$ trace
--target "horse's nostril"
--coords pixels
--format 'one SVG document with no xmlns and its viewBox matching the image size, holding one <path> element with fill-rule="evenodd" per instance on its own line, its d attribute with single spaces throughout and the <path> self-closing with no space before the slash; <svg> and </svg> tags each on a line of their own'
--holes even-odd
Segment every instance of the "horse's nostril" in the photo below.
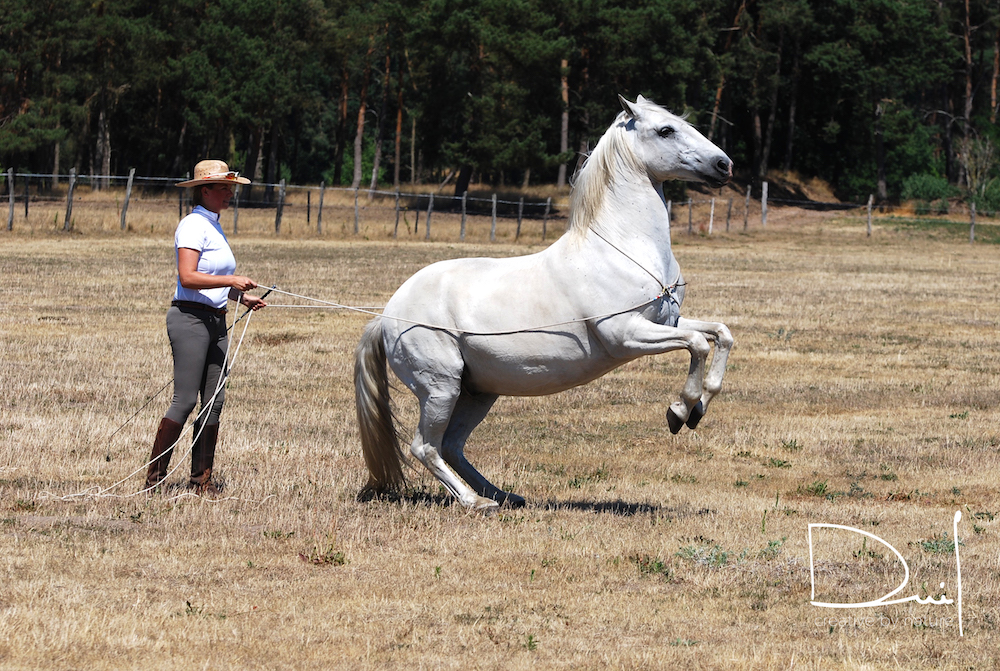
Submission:
<svg viewBox="0 0 1000 671">
<path fill-rule="evenodd" d="M 717 163 L 717 170 L 721 173 L 725 174 L 729 174 L 731 169 L 732 163 L 727 159 L 720 159 Z"/>
</svg>

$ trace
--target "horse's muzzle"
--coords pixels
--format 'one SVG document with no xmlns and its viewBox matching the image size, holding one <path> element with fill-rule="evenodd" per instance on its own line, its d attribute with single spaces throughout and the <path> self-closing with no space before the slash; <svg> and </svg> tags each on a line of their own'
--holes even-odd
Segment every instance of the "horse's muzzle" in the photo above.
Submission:
<svg viewBox="0 0 1000 671">
<path fill-rule="evenodd" d="M 714 170 L 714 174 L 705 176 L 705 181 L 712 186 L 717 188 L 725 185 L 731 180 L 733 164 L 731 159 L 727 156 L 723 155 L 716 160 L 712 166 Z"/>
</svg>

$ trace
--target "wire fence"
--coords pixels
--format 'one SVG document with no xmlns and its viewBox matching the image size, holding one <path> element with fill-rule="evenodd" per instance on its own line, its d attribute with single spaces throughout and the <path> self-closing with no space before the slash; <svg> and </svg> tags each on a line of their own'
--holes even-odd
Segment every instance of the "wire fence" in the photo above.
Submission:
<svg viewBox="0 0 1000 671">
<path fill-rule="evenodd" d="M 456 196 L 418 189 L 388 191 L 325 186 L 290 185 L 283 181 L 239 187 L 228 212 L 223 214 L 222 223 L 228 235 L 394 239 L 485 242 L 506 241 L 545 242 L 557 238 L 567 228 L 568 196 L 542 197 L 483 190 Z M 133 231 L 154 234 L 172 234 L 178 220 L 192 209 L 188 190 L 175 188 L 178 178 L 136 176 L 134 168 L 128 175 L 96 175 L 16 173 L 12 169 L 2 174 L 4 198 L 8 206 L 7 230 L 98 232 Z M 667 203 L 674 229 L 707 235 L 767 227 L 768 206 L 867 213 L 867 232 L 871 235 L 874 206 L 871 196 L 867 203 L 823 202 L 768 197 L 768 183 L 764 182 L 760 196 L 696 197 Z M 976 210 L 970 207 L 970 241 L 975 239 Z M 997 213 L 979 213 L 980 217 Z"/>
</svg>

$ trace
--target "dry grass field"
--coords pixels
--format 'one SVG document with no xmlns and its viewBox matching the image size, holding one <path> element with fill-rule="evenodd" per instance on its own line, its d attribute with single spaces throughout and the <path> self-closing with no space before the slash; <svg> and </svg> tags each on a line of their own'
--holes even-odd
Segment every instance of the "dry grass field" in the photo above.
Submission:
<svg viewBox="0 0 1000 671">
<path fill-rule="evenodd" d="M 351 355 L 367 316 L 345 311 L 277 307 L 305 301 L 272 294 L 273 307 L 253 315 L 233 365 L 217 463 L 226 498 L 214 502 L 187 495 L 184 459 L 161 495 L 135 496 L 156 423 L 169 403 L 169 389 L 143 405 L 171 379 L 164 317 L 174 277 L 170 232 L 177 216 L 165 204 L 163 213 L 142 215 L 122 234 L 113 211 L 103 223 L 88 223 L 84 207 L 72 234 L 56 233 L 60 222 L 42 210 L 0 237 L 0 669 L 529 669 L 993 669 L 1000 664 L 1000 354 L 1000 247 L 991 241 L 969 245 L 967 229 L 881 218 L 869 239 L 861 219 L 774 208 L 765 229 L 711 235 L 675 232 L 675 250 L 689 284 L 684 314 L 725 321 L 736 339 L 725 387 L 696 432 L 668 433 L 663 416 L 683 380 L 688 361 L 681 353 L 638 360 L 594 383 L 550 398 L 503 398 L 469 442 L 469 457 L 488 478 L 528 498 L 528 507 L 486 518 L 452 505 L 423 468 L 410 472 L 411 487 L 402 501 L 359 503 L 353 498 L 366 479 L 355 426 Z M 427 263 L 454 256 L 523 254 L 540 249 L 539 229 L 489 245 L 481 232 L 459 245 L 453 227 L 432 240 L 391 240 L 392 221 L 368 222 L 357 239 L 332 219 L 326 236 L 310 235 L 296 224 L 277 238 L 263 224 L 231 239 L 242 272 L 291 292 L 353 306 L 381 306 L 404 279 Z M 836 610 L 812 606 L 808 524 L 839 524 L 873 533 L 906 557 L 911 580 L 896 597 L 959 597 L 952 519 L 962 511 L 959 533 L 964 636 L 960 636 L 957 605 L 907 604 Z M 890 548 L 851 531 L 816 529 L 813 542 L 816 600 L 856 603 L 884 596 L 902 581 L 902 568 Z M 416 409 L 407 391 L 394 393 L 404 425 L 412 427 Z M 986 222 L 978 234 L 994 241 L 997 226 Z"/>
</svg>

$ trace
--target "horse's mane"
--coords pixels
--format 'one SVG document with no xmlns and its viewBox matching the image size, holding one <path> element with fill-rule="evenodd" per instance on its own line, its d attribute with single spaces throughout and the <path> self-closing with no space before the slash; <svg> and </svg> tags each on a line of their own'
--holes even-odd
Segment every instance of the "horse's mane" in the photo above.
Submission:
<svg viewBox="0 0 1000 671">
<path fill-rule="evenodd" d="M 631 145 L 627 140 L 626 127 L 630 120 L 623 111 L 605 133 L 577 171 L 572 181 L 572 191 L 570 197 L 569 232 L 580 235 L 585 234 L 600 212 L 606 193 L 611 189 L 617 175 L 629 172 L 639 172 L 643 170 Z"/>
</svg>

